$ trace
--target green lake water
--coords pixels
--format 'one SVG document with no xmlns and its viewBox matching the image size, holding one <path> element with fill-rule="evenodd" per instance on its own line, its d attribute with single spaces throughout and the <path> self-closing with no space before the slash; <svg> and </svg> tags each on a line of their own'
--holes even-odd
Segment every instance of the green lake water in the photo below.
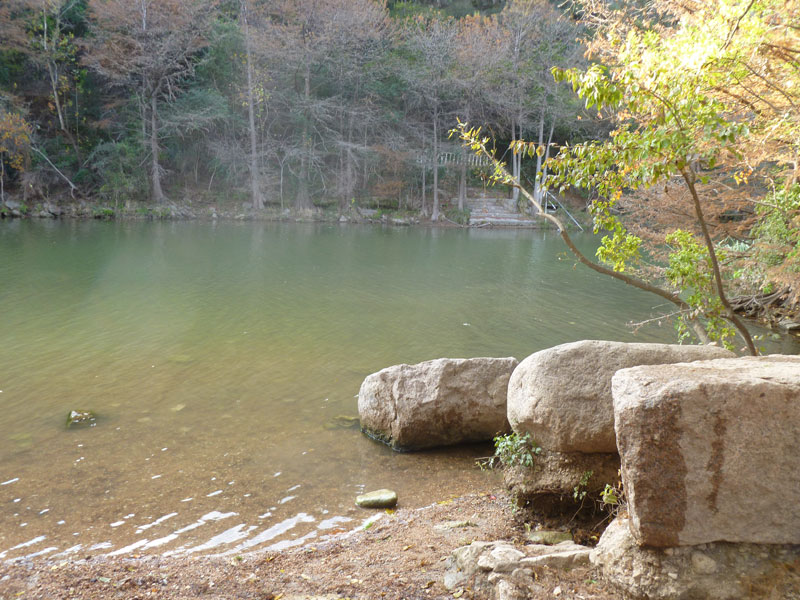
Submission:
<svg viewBox="0 0 800 600">
<path fill-rule="evenodd" d="M 664 308 L 660 300 L 575 265 L 554 232 L 420 229 L 262 223 L 0 221 L 0 558 L 103 553 L 234 553 L 296 545 L 359 526 L 371 513 L 352 506 L 356 493 L 386 486 L 398 490 L 401 506 L 423 506 L 458 494 L 495 489 L 497 476 L 474 468 L 474 458 L 492 452 L 489 446 L 399 455 L 372 441 L 337 416 L 357 416 L 356 396 L 363 377 L 383 367 L 441 357 L 524 356 L 555 344 L 589 338 L 628 341 L 675 341 L 672 326 L 650 325 L 634 335 L 626 324 L 651 318 Z M 71 409 L 91 409 L 99 415 L 94 427 L 66 430 L 65 417 Z M 587 235 L 577 240 L 590 252 L 593 240 Z M 796 352 L 794 347 L 775 346 L 771 351 Z"/>
</svg>

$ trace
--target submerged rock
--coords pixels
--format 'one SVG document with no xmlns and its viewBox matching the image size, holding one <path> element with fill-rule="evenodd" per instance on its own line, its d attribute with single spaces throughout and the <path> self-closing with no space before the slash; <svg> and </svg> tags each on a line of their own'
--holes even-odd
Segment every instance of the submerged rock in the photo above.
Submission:
<svg viewBox="0 0 800 600">
<path fill-rule="evenodd" d="M 173 354 L 168 359 L 169 362 L 179 364 L 187 364 L 193 362 L 192 356 L 185 354 Z"/>
<path fill-rule="evenodd" d="M 360 426 L 360 422 L 359 417 L 346 415 L 336 415 L 331 422 L 325 424 L 324 428 L 328 430 L 341 429 L 358 429 Z"/>
<path fill-rule="evenodd" d="M 81 426 L 94 426 L 96 423 L 96 416 L 94 412 L 85 410 L 71 410 L 68 414 L 66 420 L 66 427 L 71 428 Z"/>
<path fill-rule="evenodd" d="M 357 496 L 356 501 L 357 505 L 364 508 L 391 508 L 397 505 L 398 498 L 395 491 L 387 489 L 379 489 L 381 490 L 372 491 L 362 495 Z"/>
</svg>

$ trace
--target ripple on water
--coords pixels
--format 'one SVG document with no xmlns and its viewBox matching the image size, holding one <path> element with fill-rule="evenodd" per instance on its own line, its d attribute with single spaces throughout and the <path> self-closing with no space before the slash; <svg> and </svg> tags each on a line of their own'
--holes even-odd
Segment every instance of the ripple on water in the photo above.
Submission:
<svg viewBox="0 0 800 600">
<path fill-rule="evenodd" d="M 313 523 L 316 519 L 306 513 L 302 512 L 294 516 L 284 520 L 268 528 L 247 541 L 240 544 L 226 553 L 227 554 L 238 552 L 263 544 L 276 538 L 277 537 L 286 533 L 301 523 Z"/>
<path fill-rule="evenodd" d="M 0 327 L 0 356 L 6 436 L 0 436 L 0 504 L 13 509 L 0 512 L 1 556 L 13 556 L 53 546 L 85 552 L 194 552 L 292 545 L 334 532 L 347 518 L 356 492 L 389 486 L 402 492 L 402 505 L 413 507 L 498 484 L 495 476 L 474 470 L 474 456 L 485 456 L 488 448 L 396 455 L 353 430 L 324 428 L 339 415 L 356 415 L 355 394 L 366 375 L 391 364 L 410 363 L 442 356 L 524 356 L 548 346 L 585 337 L 640 341 L 672 341 L 672 333 L 661 329 L 630 337 L 624 323 L 652 317 L 652 299 L 627 293 L 588 272 L 563 268 L 561 242 L 540 233 L 347 230 L 265 224 L 207 226 L 203 224 L 58 224 L 47 230 L 28 222 L 9 227 L 0 223 L 0 255 L 5 256 L 0 310 L 8 327 Z M 94 429 L 64 431 L 65 399 L 78 400 L 104 417 Z M 48 537 L 32 546 L 16 547 L 42 535 Z M 26 508 L 38 496 L 48 503 Z M 319 514 L 320 523 L 299 517 Z"/>
<path fill-rule="evenodd" d="M 7 550 L 0 553 L 0 558 L 3 558 L 10 552 L 35 545 L 47 539 L 47 536 L 41 535 L 33 538 L 25 542 L 20 543 L 13 547 Z"/>
</svg>

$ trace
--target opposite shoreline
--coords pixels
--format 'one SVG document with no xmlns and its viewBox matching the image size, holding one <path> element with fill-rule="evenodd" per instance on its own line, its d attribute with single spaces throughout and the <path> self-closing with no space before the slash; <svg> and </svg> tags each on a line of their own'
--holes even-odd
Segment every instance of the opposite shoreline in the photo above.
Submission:
<svg viewBox="0 0 800 600">
<path fill-rule="evenodd" d="M 203 201 L 187 202 L 172 202 L 161 205 L 124 205 L 76 200 L 61 203 L 50 201 L 27 203 L 9 199 L 0 204 L 0 219 L 46 219 L 173 221 L 252 221 L 298 223 L 360 224 L 449 228 L 485 228 L 487 225 L 472 225 L 454 221 L 441 214 L 439 221 L 432 221 L 416 212 L 387 209 L 363 209 L 353 206 L 344 211 L 334 206 L 317 207 L 313 210 L 299 211 L 271 206 L 258 210 L 246 203 L 238 206 Z M 496 225 L 490 226 L 505 229 L 553 229 L 548 221 L 540 219 L 525 225 L 508 226 Z"/>
</svg>

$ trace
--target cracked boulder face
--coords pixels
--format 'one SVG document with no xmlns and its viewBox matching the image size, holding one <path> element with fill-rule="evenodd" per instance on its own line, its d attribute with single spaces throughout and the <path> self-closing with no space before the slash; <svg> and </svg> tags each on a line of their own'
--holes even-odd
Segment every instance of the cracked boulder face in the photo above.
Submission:
<svg viewBox="0 0 800 600">
<path fill-rule="evenodd" d="M 368 376 L 361 385 L 358 398 L 358 407 L 362 430 L 367 434 L 386 443 L 396 450 L 414 450 L 433 447 L 491 440 L 494 436 L 510 431 L 506 415 L 506 402 L 508 381 L 518 362 L 515 358 L 487 358 L 453 359 L 442 358 L 413 365 L 395 365 Z"/>
<path fill-rule="evenodd" d="M 720 541 L 765 544 L 800 544 L 800 479 L 796 470 L 800 460 L 800 357 L 776 356 L 723 359 L 681 364 L 633 367 L 615 373 L 612 384 L 616 434 L 633 535 L 640 545 L 655 547 L 686 546 Z"/>
</svg>

